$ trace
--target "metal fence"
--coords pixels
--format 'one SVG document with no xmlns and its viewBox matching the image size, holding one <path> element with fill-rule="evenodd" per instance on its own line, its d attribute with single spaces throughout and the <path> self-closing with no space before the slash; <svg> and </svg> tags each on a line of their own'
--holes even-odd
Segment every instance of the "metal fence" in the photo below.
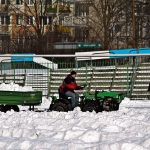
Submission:
<svg viewBox="0 0 150 150">
<path fill-rule="evenodd" d="M 90 90 L 114 90 L 126 93 L 130 98 L 135 91 L 140 89 L 140 84 L 144 86 L 146 79 L 148 84 L 150 78 L 148 77 L 149 69 L 150 59 L 149 55 L 135 55 L 137 54 L 129 56 L 117 55 L 111 59 L 102 59 L 92 60 L 90 56 L 87 56 L 88 60 L 81 61 L 77 61 L 76 57 L 72 55 L 60 56 L 50 56 L 46 55 L 42 56 L 49 60 L 49 63 L 35 62 L 11 62 L 1 61 L 0 66 L 0 83 L 9 83 L 13 82 L 21 85 L 32 86 L 36 90 L 43 91 L 43 95 L 49 96 L 57 92 L 59 86 L 64 78 L 71 70 L 76 70 L 80 76 L 77 77 L 77 81 L 79 84 L 83 82 L 87 82 Z M 147 90 L 147 85 L 145 85 L 142 90 L 144 89 Z M 141 80 L 139 86 L 138 85 L 138 80 Z M 58 65 L 54 67 L 53 64 L 57 64 Z M 40 55 L 33 57 L 41 57 Z M 142 78 L 138 78 L 139 75 Z M 137 86 L 137 88 L 134 87 Z M 99 57 L 101 56 L 96 56 Z"/>
</svg>

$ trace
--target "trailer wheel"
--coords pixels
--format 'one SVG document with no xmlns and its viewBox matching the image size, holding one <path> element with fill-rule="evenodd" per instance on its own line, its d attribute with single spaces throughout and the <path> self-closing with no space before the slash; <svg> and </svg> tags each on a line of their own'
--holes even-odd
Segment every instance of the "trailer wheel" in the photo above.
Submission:
<svg viewBox="0 0 150 150">
<path fill-rule="evenodd" d="M 68 111 L 68 106 L 66 104 L 60 102 L 53 104 L 52 109 L 52 110 L 57 111 L 58 111 L 61 112 L 59 111 L 66 112 Z"/>
<path fill-rule="evenodd" d="M 5 105 L 4 108 L 5 112 L 10 111 L 11 110 L 11 106 L 9 105 Z"/>
<path fill-rule="evenodd" d="M 0 110 L 1 112 L 5 112 L 5 106 L 4 105 L 0 105 Z"/>
<path fill-rule="evenodd" d="M 16 105 L 6 105 L 4 106 L 5 112 L 12 110 L 11 109 L 15 111 L 15 112 L 19 112 L 20 111 L 18 106 Z"/>
<path fill-rule="evenodd" d="M 16 112 L 19 112 L 20 110 L 18 106 L 16 105 L 12 105 L 12 109 Z"/>
</svg>

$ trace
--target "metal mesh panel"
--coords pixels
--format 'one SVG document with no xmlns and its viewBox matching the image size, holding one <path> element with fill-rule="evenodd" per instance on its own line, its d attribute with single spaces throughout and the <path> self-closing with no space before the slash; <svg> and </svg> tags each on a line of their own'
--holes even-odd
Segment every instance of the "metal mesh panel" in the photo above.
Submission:
<svg viewBox="0 0 150 150">
<path fill-rule="evenodd" d="M 98 90 L 108 90 L 122 92 L 132 99 L 149 99 L 150 92 L 149 94 L 148 89 L 150 77 L 149 73 L 150 65 L 150 56 L 142 56 L 134 57 L 124 57 L 112 59 L 94 60 L 79 61 L 77 62 L 75 57 L 60 57 L 48 58 L 50 63 L 34 62 L 0 62 L 0 83 L 9 83 L 14 82 L 18 84 L 23 85 L 32 86 L 35 90 L 39 91 L 43 91 L 43 95 L 47 95 L 50 96 L 58 92 L 58 88 L 67 74 L 69 74 L 71 70 L 77 71 L 77 82 L 80 86 L 80 84 L 87 83 L 88 87 L 84 90 L 89 90 L 93 91 Z M 80 94 L 84 91 L 78 91 Z M 54 66 L 55 63 L 55 68 Z"/>
</svg>

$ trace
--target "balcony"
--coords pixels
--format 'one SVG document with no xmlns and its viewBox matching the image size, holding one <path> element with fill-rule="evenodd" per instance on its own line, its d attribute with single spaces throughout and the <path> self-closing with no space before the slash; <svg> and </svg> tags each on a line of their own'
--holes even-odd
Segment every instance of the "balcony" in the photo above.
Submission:
<svg viewBox="0 0 150 150">
<path fill-rule="evenodd" d="M 54 17 L 57 13 L 65 16 L 65 15 L 69 15 L 71 12 L 70 8 L 66 7 L 62 7 L 56 8 L 58 7 L 50 8 L 52 7 L 48 8 L 48 15 L 54 15 Z"/>
</svg>

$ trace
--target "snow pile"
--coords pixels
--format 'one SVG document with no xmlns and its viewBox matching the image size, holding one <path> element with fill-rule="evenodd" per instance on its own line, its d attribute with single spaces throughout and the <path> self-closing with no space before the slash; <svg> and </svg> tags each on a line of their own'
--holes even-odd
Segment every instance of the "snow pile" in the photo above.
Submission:
<svg viewBox="0 0 150 150">
<path fill-rule="evenodd" d="M 18 112 L 9 111 L 5 113 L 0 112 L 0 149 L 3 150 L 68 150 L 150 150 L 150 101 L 131 101 L 128 99 L 126 99 L 121 103 L 119 111 L 97 113 L 93 112 L 82 112 L 78 106 L 74 111 L 66 112 L 45 112 L 47 111 L 42 112 L 22 111 Z M 49 108 L 49 99 L 43 98 L 43 104 L 41 107 Z"/>
<path fill-rule="evenodd" d="M 100 113 L 90 112 L 82 112 L 79 107 L 75 108 L 74 111 L 66 112 L 48 112 L 46 111 L 42 112 L 38 112 L 28 111 L 28 107 L 26 107 L 26 112 L 24 108 L 19 106 L 22 111 L 19 112 L 9 111 L 6 113 L 0 112 L 0 150 L 150 150 L 150 101 L 131 101 L 127 98 L 125 98 L 120 105 L 119 111 L 106 112 L 104 111 Z M 12 83 L 10 84 L 1 84 L 0 89 L 9 90 L 14 90 L 21 91 L 24 87 Z M 35 106 L 42 110 L 48 109 L 51 101 L 51 98 L 48 99 L 43 97 L 43 102 L 41 106 Z M 28 86 L 27 91 L 31 90 Z"/>
<path fill-rule="evenodd" d="M 32 87 L 28 86 L 19 86 L 19 85 L 12 82 L 10 84 L 6 84 L 4 83 L 0 84 L 0 90 L 5 91 L 34 91 Z"/>
</svg>

